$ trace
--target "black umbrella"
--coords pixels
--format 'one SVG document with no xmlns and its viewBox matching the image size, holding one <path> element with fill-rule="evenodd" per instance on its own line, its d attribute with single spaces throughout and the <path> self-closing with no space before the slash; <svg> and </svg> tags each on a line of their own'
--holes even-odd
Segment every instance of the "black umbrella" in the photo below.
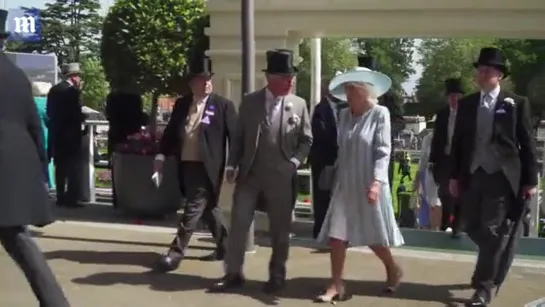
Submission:
<svg viewBox="0 0 545 307">
<path fill-rule="evenodd" d="M 520 231 L 522 223 L 526 216 L 530 207 L 531 198 L 527 197 L 520 197 L 517 202 L 519 205 L 512 213 L 509 219 L 514 222 L 513 226 L 510 230 L 508 240 L 507 238 L 506 246 L 501 256 L 497 273 L 495 283 L 497 287 L 496 292 L 496 297 L 499 292 L 502 285 L 505 280 L 514 259 L 515 253 L 516 253 L 515 248 L 516 241 L 520 236 Z"/>
</svg>

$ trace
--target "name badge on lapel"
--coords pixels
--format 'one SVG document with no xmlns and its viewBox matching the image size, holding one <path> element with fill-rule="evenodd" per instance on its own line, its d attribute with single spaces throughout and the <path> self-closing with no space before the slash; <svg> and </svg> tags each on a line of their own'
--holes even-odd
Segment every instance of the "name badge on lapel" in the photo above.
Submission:
<svg viewBox="0 0 545 307">
<path fill-rule="evenodd" d="M 206 116 L 204 116 L 201 121 L 202 125 L 203 124 L 209 125 L 210 123 L 210 119 L 208 115 Z"/>
<path fill-rule="evenodd" d="M 494 113 L 499 114 L 505 114 L 506 113 L 505 109 L 499 109 Z"/>
<path fill-rule="evenodd" d="M 206 110 L 205 113 L 205 114 L 209 116 L 213 116 L 216 114 L 214 112 L 210 110 Z"/>
</svg>

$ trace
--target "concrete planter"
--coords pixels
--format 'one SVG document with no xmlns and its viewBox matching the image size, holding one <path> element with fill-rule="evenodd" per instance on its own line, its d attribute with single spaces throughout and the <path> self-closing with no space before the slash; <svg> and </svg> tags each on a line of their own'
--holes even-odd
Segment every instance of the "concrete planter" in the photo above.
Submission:
<svg viewBox="0 0 545 307">
<path fill-rule="evenodd" d="M 176 161 L 171 157 L 166 160 L 164 166 L 164 172 L 162 182 L 159 188 L 155 186 L 151 179 L 153 172 L 153 164 L 154 156 L 150 156 L 123 154 L 116 153 L 113 160 L 114 176 L 118 208 L 128 214 L 144 218 L 149 217 L 160 217 L 165 215 L 174 213 L 180 208 L 181 200 L 177 177 L 177 168 Z"/>
</svg>

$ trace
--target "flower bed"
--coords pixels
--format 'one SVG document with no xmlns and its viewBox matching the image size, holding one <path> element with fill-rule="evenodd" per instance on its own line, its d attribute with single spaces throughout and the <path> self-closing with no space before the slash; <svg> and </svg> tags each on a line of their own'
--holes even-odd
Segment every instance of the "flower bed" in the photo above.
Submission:
<svg viewBox="0 0 545 307">
<path fill-rule="evenodd" d="M 158 217 L 173 213 L 179 209 L 181 202 L 181 195 L 179 189 L 177 175 L 177 163 L 173 157 L 168 158 L 165 162 L 162 181 L 160 186 L 156 187 L 151 179 L 153 172 L 153 165 L 155 156 L 158 152 L 160 135 L 153 135 L 144 130 L 139 133 L 131 135 L 127 138 L 127 141 L 118 145 L 114 153 L 113 162 L 113 171 L 118 208 L 132 215 L 144 218 L 149 217 Z"/>
</svg>

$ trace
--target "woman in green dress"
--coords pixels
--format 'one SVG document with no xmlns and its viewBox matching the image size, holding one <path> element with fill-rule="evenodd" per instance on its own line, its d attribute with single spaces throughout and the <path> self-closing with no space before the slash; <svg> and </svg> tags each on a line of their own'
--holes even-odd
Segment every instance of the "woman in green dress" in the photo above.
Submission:
<svg viewBox="0 0 545 307">
<path fill-rule="evenodd" d="M 44 144 L 45 148 L 44 147 L 45 152 L 48 152 L 48 135 L 47 120 L 48 122 L 47 113 L 47 96 L 53 84 L 46 82 L 32 82 L 32 90 L 39 117 L 41 122 L 42 127 Z M 54 183 L 53 176 L 54 171 L 52 162 L 50 162 L 48 166 L 48 182 L 50 189 L 54 189 L 55 185 Z"/>
</svg>

